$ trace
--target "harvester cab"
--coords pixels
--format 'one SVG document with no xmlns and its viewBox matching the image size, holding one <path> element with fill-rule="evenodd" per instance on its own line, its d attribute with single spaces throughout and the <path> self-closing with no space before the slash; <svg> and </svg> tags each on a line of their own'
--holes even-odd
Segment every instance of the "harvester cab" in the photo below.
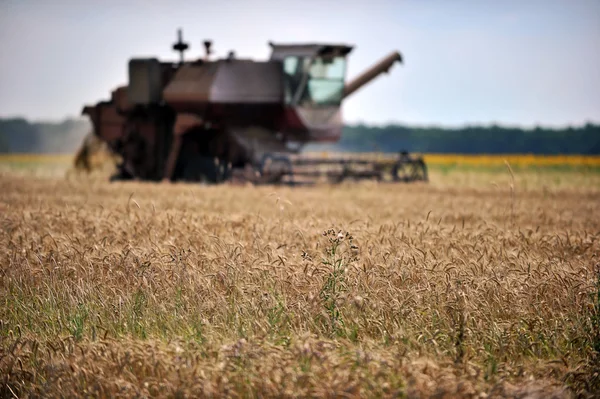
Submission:
<svg viewBox="0 0 600 399">
<path fill-rule="evenodd" d="M 291 45 L 276 44 L 269 42 L 272 49 L 271 60 L 282 61 L 284 84 L 284 100 L 286 105 L 297 106 L 322 107 L 327 106 L 340 106 L 343 97 L 346 68 L 346 56 L 353 48 L 345 45 L 329 45 L 321 44 Z"/>
<path fill-rule="evenodd" d="M 112 92 L 111 99 L 84 108 L 83 113 L 91 119 L 95 135 L 107 144 L 123 160 L 115 179 L 174 180 L 200 180 L 218 182 L 235 179 L 274 183 L 293 182 L 299 179 L 310 180 L 322 176 L 338 181 L 348 178 L 374 178 L 382 180 L 385 170 L 391 170 L 393 181 L 427 180 L 427 172 L 422 159 L 403 155 L 390 163 L 348 156 L 334 159 L 315 158 L 299 153 L 305 143 L 340 141 L 343 126 L 342 105 L 344 99 L 403 59 L 398 52 L 394 52 L 351 81 L 346 80 L 347 58 L 353 47 L 345 44 L 281 44 L 269 43 L 272 51 L 270 59 L 262 61 L 235 58 L 233 51 L 225 59 L 212 59 L 212 42 L 204 41 L 205 57 L 194 60 L 186 60 L 183 53 L 190 48 L 179 31 L 173 50 L 179 52 L 179 63 L 166 62 L 153 58 L 134 58 L 129 61 L 129 82 Z"/>
</svg>

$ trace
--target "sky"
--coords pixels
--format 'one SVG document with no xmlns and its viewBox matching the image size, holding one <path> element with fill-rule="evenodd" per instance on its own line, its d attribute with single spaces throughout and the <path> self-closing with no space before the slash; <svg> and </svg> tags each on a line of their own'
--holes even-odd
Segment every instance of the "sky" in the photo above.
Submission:
<svg viewBox="0 0 600 399">
<path fill-rule="evenodd" d="M 400 0 L 337 1 L 329 0 L 232 0 L 206 1 L 110 0 L 0 0 L 0 117 L 22 116 L 34 120 L 58 120 L 79 115 L 82 106 L 110 98 L 110 90 L 127 83 L 127 61 L 133 57 L 157 57 L 163 60 L 177 60 L 177 54 L 170 50 L 178 27 L 183 29 L 184 39 L 192 45 L 185 57 L 194 59 L 203 55 L 202 40 L 212 39 L 216 57 L 224 57 L 233 49 L 239 58 L 267 59 L 270 54 L 268 42 L 341 42 L 355 46 L 349 57 L 347 73 L 349 80 L 392 51 L 401 51 L 405 61 L 347 98 L 343 106 L 344 119 L 349 123 L 461 126 L 468 124 L 498 124 L 523 127 L 580 125 L 587 122 L 600 123 L 600 0 L 533 0 L 525 1 L 451 0 L 408 1 Z"/>
</svg>

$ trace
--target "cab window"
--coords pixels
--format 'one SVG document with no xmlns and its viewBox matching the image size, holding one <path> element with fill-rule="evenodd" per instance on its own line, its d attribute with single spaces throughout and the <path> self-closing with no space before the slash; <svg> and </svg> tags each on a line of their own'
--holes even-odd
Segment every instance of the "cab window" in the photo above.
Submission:
<svg viewBox="0 0 600 399">
<path fill-rule="evenodd" d="M 325 105 L 340 105 L 343 96 L 344 81 L 346 66 L 346 61 L 344 57 L 331 57 L 327 58 L 319 57 L 315 58 L 307 57 L 289 56 L 284 59 L 285 95 L 285 100 L 287 104 L 292 104 L 296 102 L 300 105 L 320 106 Z"/>
</svg>

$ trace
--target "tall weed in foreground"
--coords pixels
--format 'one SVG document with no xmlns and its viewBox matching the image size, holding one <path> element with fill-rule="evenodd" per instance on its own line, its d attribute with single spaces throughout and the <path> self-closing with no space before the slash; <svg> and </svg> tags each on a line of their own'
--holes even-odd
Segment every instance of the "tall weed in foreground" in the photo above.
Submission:
<svg viewBox="0 0 600 399">
<path fill-rule="evenodd" d="M 323 236 L 327 237 L 329 246 L 325 249 L 325 258 L 320 262 L 326 267 L 327 272 L 320 290 L 319 295 L 327 315 L 327 324 L 329 334 L 333 336 L 341 336 L 345 335 L 345 325 L 340 307 L 340 302 L 348 290 L 347 268 L 350 263 L 358 260 L 352 253 L 359 248 L 353 242 L 353 237 L 350 233 L 336 232 L 333 228 L 323 232 Z"/>
</svg>

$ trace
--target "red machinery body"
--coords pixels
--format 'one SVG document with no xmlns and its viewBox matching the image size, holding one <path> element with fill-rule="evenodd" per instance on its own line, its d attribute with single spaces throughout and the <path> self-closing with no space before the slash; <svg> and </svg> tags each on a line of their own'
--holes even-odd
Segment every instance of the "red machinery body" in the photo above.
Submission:
<svg viewBox="0 0 600 399">
<path fill-rule="evenodd" d="M 270 59 L 265 61 L 238 59 L 232 53 L 225 59 L 209 60 L 210 42 L 205 42 L 206 55 L 203 59 L 183 61 L 183 52 L 189 46 L 181 41 L 181 30 L 173 49 L 180 52 L 180 63 L 164 62 L 154 59 L 130 59 L 128 67 L 129 83 L 113 91 L 111 99 L 83 109 L 83 113 L 91 119 L 95 135 L 107 143 L 110 149 L 121 156 L 123 162 L 115 178 L 133 178 L 149 180 L 194 180 L 223 181 L 235 171 L 257 165 L 269 153 L 295 153 L 307 142 L 337 142 L 341 137 L 343 122 L 341 106 L 345 98 L 403 59 L 398 52 L 394 52 L 350 82 L 346 82 L 346 61 L 353 47 L 341 44 L 270 44 L 272 51 Z"/>
</svg>

